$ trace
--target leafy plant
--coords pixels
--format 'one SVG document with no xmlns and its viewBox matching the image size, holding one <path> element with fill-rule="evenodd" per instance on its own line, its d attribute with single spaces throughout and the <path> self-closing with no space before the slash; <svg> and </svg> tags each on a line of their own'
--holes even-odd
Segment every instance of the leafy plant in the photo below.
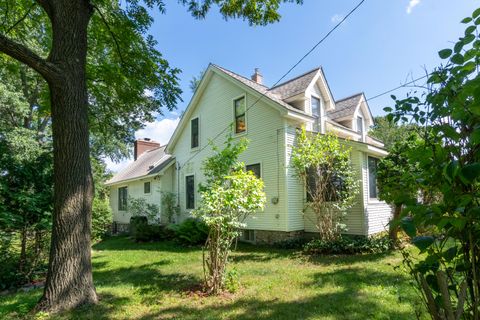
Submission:
<svg viewBox="0 0 480 320">
<path fill-rule="evenodd" d="M 203 171 L 206 178 L 206 183 L 200 187 L 201 201 L 199 208 L 193 211 L 193 215 L 204 221 L 209 229 L 208 237 L 204 248 L 205 252 L 204 257 L 205 287 L 209 293 L 217 294 L 225 288 L 225 272 L 232 243 L 240 234 L 240 229 L 245 226 L 244 221 L 249 215 L 264 208 L 266 197 L 263 191 L 263 181 L 259 179 L 250 171 L 246 172 L 244 164 L 238 161 L 238 157 L 247 147 L 247 140 L 243 139 L 237 143 L 233 143 L 233 138 L 228 136 L 223 150 L 213 145 L 214 155 L 206 158 L 203 164 Z"/>
<path fill-rule="evenodd" d="M 291 164 L 307 191 L 307 199 L 304 210 L 312 209 L 316 218 L 315 224 L 321 239 L 332 240 L 339 238 L 342 231 L 347 228 L 343 221 L 347 209 L 353 205 L 355 197 L 358 193 L 359 183 L 356 172 L 351 164 L 350 157 L 351 149 L 344 144 L 334 134 L 307 133 L 304 128 L 297 136 L 297 140 L 292 151 Z"/>
<path fill-rule="evenodd" d="M 381 253 L 386 252 L 390 249 L 391 241 L 387 236 L 371 237 L 366 237 L 360 236 L 356 237 L 342 236 L 334 240 L 314 239 L 304 245 L 303 251 L 308 254 L 350 254 L 373 253 Z"/>
<path fill-rule="evenodd" d="M 144 198 L 138 198 L 128 197 L 128 205 L 127 209 L 129 213 L 130 213 L 132 217 L 146 217 L 149 223 L 158 224 L 160 223 L 160 209 L 158 205 L 150 203 Z"/>
<path fill-rule="evenodd" d="M 396 105 L 389 118 L 398 121 L 412 121 L 424 127 L 424 147 L 408 154 L 409 161 L 416 164 L 420 170 L 412 173 L 420 188 L 430 190 L 439 195 L 407 205 L 402 212 L 401 224 L 404 230 L 411 238 L 413 243 L 420 251 L 418 258 L 404 251 L 404 264 L 412 276 L 422 295 L 423 301 L 433 319 L 480 319 L 480 220 L 480 76 L 478 71 L 480 66 L 480 40 L 477 29 L 480 22 L 480 9 L 476 9 L 471 16 L 462 20 L 467 26 L 464 34 L 451 49 L 440 50 L 439 55 L 446 63 L 429 74 L 425 94 L 420 97 L 409 95 L 404 99 L 394 98 Z M 420 236 L 417 232 L 420 227 L 431 231 Z"/>
<path fill-rule="evenodd" d="M 169 223 L 173 223 L 174 221 L 174 217 L 178 216 L 179 212 L 179 208 L 177 204 L 177 198 L 175 193 L 169 192 L 162 192 L 162 197 L 161 201 L 162 205 L 162 215 L 165 215 L 168 224 Z"/>
<path fill-rule="evenodd" d="M 225 279 L 225 288 L 228 292 L 232 293 L 236 293 L 240 288 L 241 284 L 240 283 L 239 276 L 238 272 L 236 268 L 232 268 L 226 272 Z"/>
<path fill-rule="evenodd" d="M 177 241 L 183 244 L 189 245 L 193 245 L 204 244 L 208 236 L 208 226 L 203 221 L 196 219 L 192 218 L 188 218 L 179 224 L 171 224 L 168 228 L 174 232 L 174 236 Z"/>
</svg>

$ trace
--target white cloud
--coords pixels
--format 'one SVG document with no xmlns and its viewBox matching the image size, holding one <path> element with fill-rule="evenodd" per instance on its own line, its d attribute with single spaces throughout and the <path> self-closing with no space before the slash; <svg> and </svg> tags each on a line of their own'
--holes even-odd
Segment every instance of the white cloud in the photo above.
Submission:
<svg viewBox="0 0 480 320">
<path fill-rule="evenodd" d="M 344 16 L 340 14 L 336 14 L 331 17 L 331 22 L 335 24 L 337 24 L 343 20 L 344 18 Z"/>
<path fill-rule="evenodd" d="M 178 117 L 174 119 L 170 119 L 166 118 L 161 120 L 157 120 L 146 124 L 145 128 L 138 130 L 135 134 L 135 139 L 144 138 L 149 138 L 158 142 L 162 145 L 167 144 L 170 138 L 178 124 L 181 118 Z M 113 172 L 117 172 L 125 168 L 133 159 L 125 159 L 118 163 L 114 162 L 107 158 L 105 161 L 109 170 Z"/>
<path fill-rule="evenodd" d="M 411 14 L 411 11 L 412 13 L 413 8 L 419 4 L 421 0 L 410 0 L 408 5 L 406 9 L 407 14 Z"/>
</svg>

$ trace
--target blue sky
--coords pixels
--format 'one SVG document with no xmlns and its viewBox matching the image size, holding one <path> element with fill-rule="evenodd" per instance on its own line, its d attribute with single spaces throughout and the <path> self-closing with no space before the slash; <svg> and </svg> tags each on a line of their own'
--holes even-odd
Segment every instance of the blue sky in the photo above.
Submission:
<svg viewBox="0 0 480 320">
<path fill-rule="evenodd" d="M 322 65 L 335 100 L 363 91 L 368 98 L 395 87 L 411 79 L 424 75 L 424 67 L 428 70 L 440 64 L 437 51 L 452 46 L 452 42 L 463 34 L 464 26 L 459 21 L 480 6 L 480 0 L 366 0 L 364 4 L 286 78 L 292 77 Z M 280 22 L 264 27 L 253 27 L 243 20 L 224 20 L 214 7 L 205 20 L 196 20 L 176 1 L 168 1 L 165 15 L 153 11 L 155 21 L 150 31 L 158 43 L 158 48 L 173 67 L 181 68 L 180 82 L 183 92 L 183 102 L 179 102 L 177 111 L 166 114 L 137 133 L 137 137 L 148 137 L 166 143 L 176 125 L 179 112 L 185 109 L 192 95 L 188 82 L 211 62 L 248 77 L 253 73 L 254 68 L 260 68 L 266 85 L 272 85 L 343 17 L 357 4 L 359 0 L 324 1 L 318 0 L 304 0 L 304 5 L 283 4 L 280 11 L 282 15 Z M 385 106 L 391 105 L 390 94 L 368 102 L 373 114 L 381 115 Z M 115 164 L 109 163 L 109 167 L 115 171 L 123 167 L 125 163 Z M 401 96 L 406 94 L 406 90 L 398 90 L 394 94 Z"/>
</svg>

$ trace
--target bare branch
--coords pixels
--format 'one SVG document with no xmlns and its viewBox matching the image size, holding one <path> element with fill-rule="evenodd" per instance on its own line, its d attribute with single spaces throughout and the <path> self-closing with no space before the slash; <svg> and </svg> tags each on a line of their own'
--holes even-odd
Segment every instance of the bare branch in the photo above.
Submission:
<svg viewBox="0 0 480 320">
<path fill-rule="evenodd" d="M 47 61 L 23 45 L 16 42 L 10 39 L 2 34 L 0 34 L 0 51 L 17 60 L 25 64 L 35 70 L 39 73 L 48 81 L 52 80 L 56 77 L 60 75 L 60 73 L 55 66 L 55 65 Z"/>
</svg>

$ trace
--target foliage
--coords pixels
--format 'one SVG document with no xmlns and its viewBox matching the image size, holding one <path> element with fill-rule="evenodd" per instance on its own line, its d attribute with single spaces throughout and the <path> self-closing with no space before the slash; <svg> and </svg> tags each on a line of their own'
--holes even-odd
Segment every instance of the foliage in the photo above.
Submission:
<svg viewBox="0 0 480 320">
<path fill-rule="evenodd" d="M 189 83 L 189 87 L 192 93 L 195 93 L 201 81 L 205 74 L 206 70 L 207 69 L 203 69 L 198 75 L 199 76 L 193 76 Z"/>
<path fill-rule="evenodd" d="M 111 209 L 110 204 L 108 199 L 102 199 L 97 197 L 93 199 L 92 214 L 92 241 L 98 241 L 104 238 L 109 233 L 113 218 Z"/>
<path fill-rule="evenodd" d="M 147 217 L 143 216 L 135 216 L 130 219 L 130 235 L 134 240 L 139 242 L 156 241 L 168 240 L 174 238 L 175 234 L 171 229 L 163 225 L 155 224 L 149 224 Z"/>
<path fill-rule="evenodd" d="M 134 198 L 129 196 L 127 209 L 129 213 L 130 213 L 132 217 L 146 217 L 149 223 L 158 224 L 160 223 L 160 209 L 158 205 L 150 203 L 144 198 L 140 197 L 141 198 Z"/>
<path fill-rule="evenodd" d="M 383 253 L 388 251 L 391 245 L 391 241 L 387 236 L 371 237 L 362 237 L 364 236 L 353 237 L 344 235 L 334 240 L 330 240 L 314 239 L 304 245 L 303 251 L 308 254 L 350 254 L 373 253 Z"/>
<path fill-rule="evenodd" d="M 347 209 L 353 205 L 355 197 L 358 193 L 359 183 L 356 173 L 350 161 L 351 148 L 347 147 L 345 143 L 341 143 L 338 137 L 330 133 L 326 134 L 309 134 L 304 128 L 297 136 L 297 141 L 292 151 L 291 164 L 300 180 L 307 190 L 307 199 L 304 210 L 311 208 L 316 216 L 315 223 L 321 239 L 328 240 L 336 240 L 347 227 L 342 223 Z"/>
<path fill-rule="evenodd" d="M 225 288 L 228 292 L 232 293 L 236 293 L 240 288 L 241 284 L 240 285 L 239 274 L 236 268 L 232 268 L 226 272 L 225 279 Z"/>
<path fill-rule="evenodd" d="M 423 148 L 423 143 L 418 133 L 412 133 L 404 140 L 399 140 L 391 147 L 388 155 L 380 160 L 377 169 L 377 179 L 379 191 L 379 199 L 385 201 L 394 206 L 394 211 L 393 218 L 390 222 L 390 238 L 394 247 L 397 243 L 398 239 L 398 221 L 402 207 L 405 205 L 415 203 L 420 191 L 420 188 L 416 180 L 419 170 L 417 163 L 410 161 L 409 154 L 413 152 L 417 152 Z"/>
<path fill-rule="evenodd" d="M 302 237 L 298 237 L 294 238 L 288 239 L 278 241 L 274 243 L 273 242 L 273 246 L 281 249 L 302 249 L 307 242 L 309 242 L 308 240 Z"/>
<path fill-rule="evenodd" d="M 480 53 L 480 40 L 477 26 L 480 22 L 480 9 L 476 9 L 472 16 L 461 21 L 467 25 L 464 34 L 451 49 L 440 50 L 439 55 L 446 63 L 429 74 L 425 93 L 420 97 L 410 95 L 403 99 L 394 98 L 396 103 L 395 110 L 384 109 L 391 112 L 389 119 L 405 121 L 409 119 L 425 127 L 424 140 L 424 147 L 409 154 L 409 161 L 418 164 L 419 173 L 412 172 L 416 181 L 422 189 L 433 190 L 441 195 L 430 201 L 423 201 L 405 206 L 401 223 L 404 230 L 412 239 L 413 244 L 421 250 L 418 259 L 408 254 L 404 255 L 405 263 L 422 295 L 424 303 L 433 319 L 480 319 L 480 226 L 479 222 L 480 202 L 480 76 L 478 72 Z M 421 235 L 416 234 L 419 228 L 427 228 L 433 232 Z"/>
<path fill-rule="evenodd" d="M 162 196 L 161 200 L 162 206 L 162 217 L 163 215 L 166 217 L 167 223 L 171 223 L 175 222 L 174 217 L 178 218 L 179 210 L 179 208 L 177 204 L 177 198 L 175 193 L 169 192 L 162 192 Z"/>
<path fill-rule="evenodd" d="M 48 232 L 51 226 L 52 198 L 52 189 L 51 146 L 37 142 L 35 134 L 31 130 L 22 128 L 12 128 L 7 132 L 0 133 L 0 263 L 5 271 L 0 278 L 3 287 L 16 286 L 33 280 L 38 272 L 44 268 L 48 251 Z"/>
<path fill-rule="evenodd" d="M 390 151 L 394 145 L 398 142 L 402 143 L 403 141 L 407 140 L 410 135 L 421 129 L 421 127 L 415 124 L 409 123 L 402 123 L 400 124 L 393 121 L 385 116 L 378 116 L 374 118 L 374 126 L 370 129 L 369 134 L 371 136 L 378 139 L 383 142 L 386 149 Z"/>
<path fill-rule="evenodd" d="M 233 143 L 233 138 L 229 135 L 223 149 L 213 146 L 214 155 L 204 159 L 203 169 L 206 180 L 206 184 L 200 187 L 201 201 L 199 208 L 193 211 L 193 215 L 203 220 L 209 228 L 208 237 L 204 248 L 207 252 L 204 258 L 205 280 L 205 287 L 209 293 L 217 294 L 225 288 L 225 273 L 231 246 L 233 242 L 240 234 L 240 229 L 245 226 L 244 221 L 249 215 L 264 208 L 266 197 L 263 191 L 263 181 L 250 172 L 244 170 L 244 164 L 238 161 L 238 157 L 247 147 L 247 141 L 243 139 L 237 143 Z"/>
<path fill-rule="evenodd" d="M 208 235 L 208 227 L 203 221 L 191 218 L 189 218 L 178 224 L 172 224 L 167 227 L 174 232 L 174 236 L 177 241 L 183 244 L 188 245 L 195 245 L 204 244 L 207 239 Z"/>
</svg>

